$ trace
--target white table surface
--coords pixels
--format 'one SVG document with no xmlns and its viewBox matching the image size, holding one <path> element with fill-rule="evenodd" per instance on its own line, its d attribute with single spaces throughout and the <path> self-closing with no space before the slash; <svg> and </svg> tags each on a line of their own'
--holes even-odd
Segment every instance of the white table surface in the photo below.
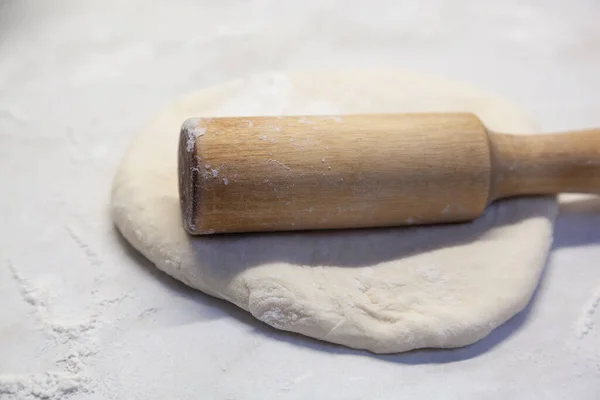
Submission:
<svg viewBox="0 0 600 400">
<path fill-rule="evenodd" d="M 0 245 L 0 398 L 93 399 L 398 399 L 402 398 L 459 399 L 497 398 L 600 399 L 600 305 L 594 314 L 595 296 L 600 296 L 600 200 L 592 198 L 563 205 L 556 229 L 554 247 L 535 298 L 528 308 L 475 345 L 451 351 L 422 351 L 380 357 L 273 330 L 229 304 L 190 290 L 159 272 L 123 242 L 112 225 L 108 210 L 110 184 L 119 160 L 133 133 L 154 113 L 185 92 L 255 73 L 276 70 L 358 67 L 407 68 L 467 82 L 515 102 L 534 116 L 545 131 L 600 126 L 600 3 L 596 0 L 562 1 L 557 0 L 351 1 L 334 0 L 68 1 L 0 0 Z"/>
</svg>

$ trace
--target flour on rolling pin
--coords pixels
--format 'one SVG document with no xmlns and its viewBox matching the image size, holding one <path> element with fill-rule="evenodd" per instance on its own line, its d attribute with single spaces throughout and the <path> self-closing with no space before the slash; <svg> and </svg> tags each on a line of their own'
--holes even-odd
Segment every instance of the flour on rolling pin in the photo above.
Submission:
<svg viewBox="0 0 600 400">
<path fill-rule="evenodd" d="M 189 119 L 183 124 L 182 129 L 187 133 L 186 152 L 193 152 L 197 138 L 202 135 L 206 132 L 206 128 L 197 126 L 199 125 L 200 119 Z"/>
</svg>

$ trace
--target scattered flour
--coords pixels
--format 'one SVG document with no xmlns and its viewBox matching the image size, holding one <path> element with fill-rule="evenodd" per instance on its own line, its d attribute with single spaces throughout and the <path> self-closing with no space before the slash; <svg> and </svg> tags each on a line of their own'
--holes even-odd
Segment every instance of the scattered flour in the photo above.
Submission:
<svg viewBox="0 0 600 400">
<path fill-rule="evenodd" d="M 34 400 L 34 399 L 55 400 L 63 399 L 68 396 L 80 392 L 89 392 L 89 383 L 86 378 L 71 373 L 49 372 L 18 375 L 14 375 L 10 374 L 0 375 L 0 398 L 5 399 Z"/>
<path fill-rule="evenodd" d="M 600 286 L 598 286 L 584 307 L 583 311 L 578 321 L 577 326 L 578 337 L 581 339 L 589 333 L 590 333 L 593 328 L 594 324 L 593 318 L 597 309 L 600 304 Z"/>
<path fill-rule="evenodd" d="M 52 300 L 60 298 L 60 294 L 51 292 L 44 281 L 32 281 L 22 274 L 10 259 L 6 264 L 22 300 L 31 307 L 31 313 L 38 330 L 42 332 L 48 341 L 48 347 L 60 349 L 54 360 L 54 368 L 50 370 L 16 374 L 12 373 L 0 374 L 0 399 L 7 399 L 38 399 L 53 400 L 63 399 L 73 394 L 93 392 L 98 383 L 96 379 L 92 379 L 87 372 L 87 359 L 97 354 L 99 350 L 97 330 L 105 322 L 101 318 L 103 311 L 114 304 L 118 303 L 130 296 L 126 294 L 115 298 L 94 299 L 94 304 L 84 318 L 75 320 L 58 318 L 53 312 Z M 89 253 L 94 255 L 90 260 L 91 265 L 101 262 L 89 246 L 78 245 L 84 250 L 88 249 L 85 254 L 90 258 Z M 74 229 L 67 229 L 70 236 L 75 235 Z M 79 242 L 85 244 L 79 235 L 76 236 Z M 95 297 L 96 289 L 91 294 Z"/>
<path fill-rule="evenodd" d="M 290 171 L 291 169 L 289 166 L 277 160 L 272 159 L 268 159 L 267 162 L 281 167 L 282 168 L 287 170 Z"/>
</svg>

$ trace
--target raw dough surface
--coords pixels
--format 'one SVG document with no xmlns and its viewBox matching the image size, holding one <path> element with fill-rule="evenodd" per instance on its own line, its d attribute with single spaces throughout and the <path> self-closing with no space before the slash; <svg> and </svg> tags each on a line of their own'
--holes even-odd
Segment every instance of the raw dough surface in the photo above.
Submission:
<svg viewBox="0 0 600 400">
<path fill-rule="evenodd" d="M 513 133 L 527 133 L 536 130 L 529 119 L 512 106 L 462 85 L 400 71 L 336 71 L 287 74 L 266 74 L 193 93 L 159 114 L 139 133 L 117 172 L 112 193 L 112 213 L 117 226 L 128 241 L 160 269 L 190 286 L 233 303 L 275 328 L 296 332 L 322 340 L 380 353 L 400 352 L 423 347 L 460 347 L 476 342 L 525 307 L 534 291 L 543 268 L 551 241 L 557 205 L 553 198 L 520 199 L 495 204 L 477 221 L 465 225 L 332 232 L 244 235 L 192 238 L 186 235 L 182 227 L 178 200 L 176 162 L 178 135 L 181 122 L 192 116 L 365 113 L 375 112 L 474 111 L 490 129 Z"/>
</svg>

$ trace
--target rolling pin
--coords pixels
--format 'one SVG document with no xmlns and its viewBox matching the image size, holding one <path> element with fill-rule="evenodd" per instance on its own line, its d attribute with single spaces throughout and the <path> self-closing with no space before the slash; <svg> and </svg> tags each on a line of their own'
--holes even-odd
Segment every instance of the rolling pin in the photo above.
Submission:
<svg viewBox="0 0 600 400">
<path fill-rule="evenodd" d="M 184 227 L 191 234 L 354 228 L 465 222 L 478 218 L 490 203 L 507 197 L 556 194 L 564 192 L 600 193 L 600 129 L 551 134 L 515 135 L 490 132 L 475 115 L 466 113 L 367 115 L 206 118 L 192 118 L 184 122 L 181 129 L 178 155 L 179 191 Z"/>
</svg>

